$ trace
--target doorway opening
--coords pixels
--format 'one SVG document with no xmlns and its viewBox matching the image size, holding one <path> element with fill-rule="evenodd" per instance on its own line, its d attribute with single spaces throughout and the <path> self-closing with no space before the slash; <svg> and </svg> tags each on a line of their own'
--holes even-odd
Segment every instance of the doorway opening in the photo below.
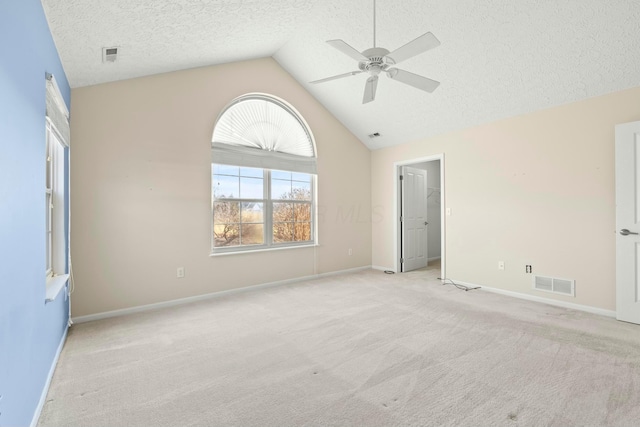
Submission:
<svg viewBox="0 0 640 427">
<path fill-rule="evenodd" d="M 419 270 L 439 270 L 439 277 L 445 278 L 445 219 L 444 192 L 445 188 L 444 171 L 444 154 L 430 156 L 395 163 L 395 191 L 396 195 L 395 214 L 396 221 L 395 234 L 395 272 L 405 272 Z"/>
</svg>

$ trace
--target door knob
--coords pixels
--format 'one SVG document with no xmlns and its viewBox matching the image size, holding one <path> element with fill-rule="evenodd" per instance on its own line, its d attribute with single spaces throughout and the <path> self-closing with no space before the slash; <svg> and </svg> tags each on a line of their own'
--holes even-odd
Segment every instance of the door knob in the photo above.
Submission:
<svg viewBox="0 0 640 427">
<path fill-rule="evenodd" d="M 428 222 L 425 221 L 424 224 L 425 226 L 428 225 Z"/>
<path fill-rule="evenodd" d="M 628 229 L 621 229 L 620 232 L 620 234 L 624 236 L 631 235 L 638 235 L 639 233 L 629 231 Z"/>
</svg>

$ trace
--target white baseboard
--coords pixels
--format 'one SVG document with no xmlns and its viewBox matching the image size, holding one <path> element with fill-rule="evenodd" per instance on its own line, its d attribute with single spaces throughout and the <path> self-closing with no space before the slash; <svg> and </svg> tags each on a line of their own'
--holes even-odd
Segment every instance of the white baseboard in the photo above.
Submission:
<svg viewBox="0 0 640 427">
<path fill-rule="evenodd" d="M 504 295 L 526 300 L 542 303 L 555 306 L 577 310 L 608 317 L 616 318 L 616 311 L 608 310 L 590 306 L 555 300 L 547 298 L 511 291 L 465 282 L 452 279 L 455 282 L 470 287 L 475 287 L 480 286 L 480 290 L 484 290 L 490 292 Z"/>
<path fill-rule="evenodd" d="M 441 256 L 437 256 L 437 257 L 428 258 L 428 262 L 439 260 L 441 259 Z"/>
<path fill-rule="evenodd" d="M 221 291 L 200 295 L 156 303 L 115 310 L 88 315 L 75 317 L 71 318 L 74 324 L 120 316 L 185 304 L 215 298 L 267 288 L 279 286 L 304 281 L 345 274 L 371 269 L 371 266 L 360 267 L 331 272 L 317 274 L 295 278 L 249 286 L 240 288 Z"/>
<path fill-rule="evenodd" d="M 300 281 L 335 276 L 345 274 L 354 273 L 366 270 L 373 269 L 370 265 L 366 266 L 360 267 L 325 273 L 320 273 L 312 276 L 308 276 L 304 278 L 296 279 L 290 279 L 286 282 L 290 283 L 294 283 Z M 281 282 L 273 282 L 278 284 Z"/>
<path fill-rule="evenodd" d="M 47 379 L 44 386 L 37 406 L 30 424 L 30 427 L 36 427 L 38 423 L 41 413 L 45 403 L 47 394 L 56 368 L 59 357 L 66 341 L 67 334 L 69 328 L 67 326 L 62 337 L 53 360 L 49 371 Z"/>
</svg>

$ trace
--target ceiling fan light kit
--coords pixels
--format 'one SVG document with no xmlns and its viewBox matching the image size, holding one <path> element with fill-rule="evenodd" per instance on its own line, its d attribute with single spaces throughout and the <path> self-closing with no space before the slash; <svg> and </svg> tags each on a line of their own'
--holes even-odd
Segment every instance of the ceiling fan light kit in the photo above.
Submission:
<svg viewBox="0 0 640 427">
<path fill-rule="evenodd" d="M 340 39 L 326 41 L 327 43 L 358 62 L 358 70 L 310 82 L 316 84 L 364 73 L 368 73 L 370 77 L 366 80 L 363 98 L 363 104 L 373 101 L 375 97 L 379 75 L 383 72 L 390 78 L 418 89 L 431 93 L 439 86 L 439 82 L 401 69 L 395 68 L 394 65 L 440 45 L 439 41 L 430 31 L 424 34 L 395 50 L 391 52 L 386 49 L 376 46 L 376 37 L 375 0 L 373 0 L 374 15 L 373 36 L 374 47 L 360 52 Z"/>
</svg>

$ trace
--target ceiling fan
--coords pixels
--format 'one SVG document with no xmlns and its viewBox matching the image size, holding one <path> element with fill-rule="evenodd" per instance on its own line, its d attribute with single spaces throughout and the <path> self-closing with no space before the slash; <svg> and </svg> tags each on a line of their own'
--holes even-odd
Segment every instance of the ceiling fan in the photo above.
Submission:
<svg viewBox="0 0 640 427">
<path fill-rule="evenodd" d="M 373 48 L 360 52 L 340 39 L 330 40 L 326 42 L 358 62 L 358 70 L 310 82 L 311 84 L 321 83 L 367 72 L 370 76 L 366 81 L 363 99 L 363 104 L 373 101 L 375 97 L 379 74 L 383 72 L 390 78 L 427 92 L 431 93 L 439 86 L 439 82 L 401 69 L 395 68 L 394 65 L 440 45 L 439 41 L 430 31 L 424 34 L 391 52 L 384 48 L 376 47 L 376 21 L 375 0 L 373 0 Z"/>
</svg>

